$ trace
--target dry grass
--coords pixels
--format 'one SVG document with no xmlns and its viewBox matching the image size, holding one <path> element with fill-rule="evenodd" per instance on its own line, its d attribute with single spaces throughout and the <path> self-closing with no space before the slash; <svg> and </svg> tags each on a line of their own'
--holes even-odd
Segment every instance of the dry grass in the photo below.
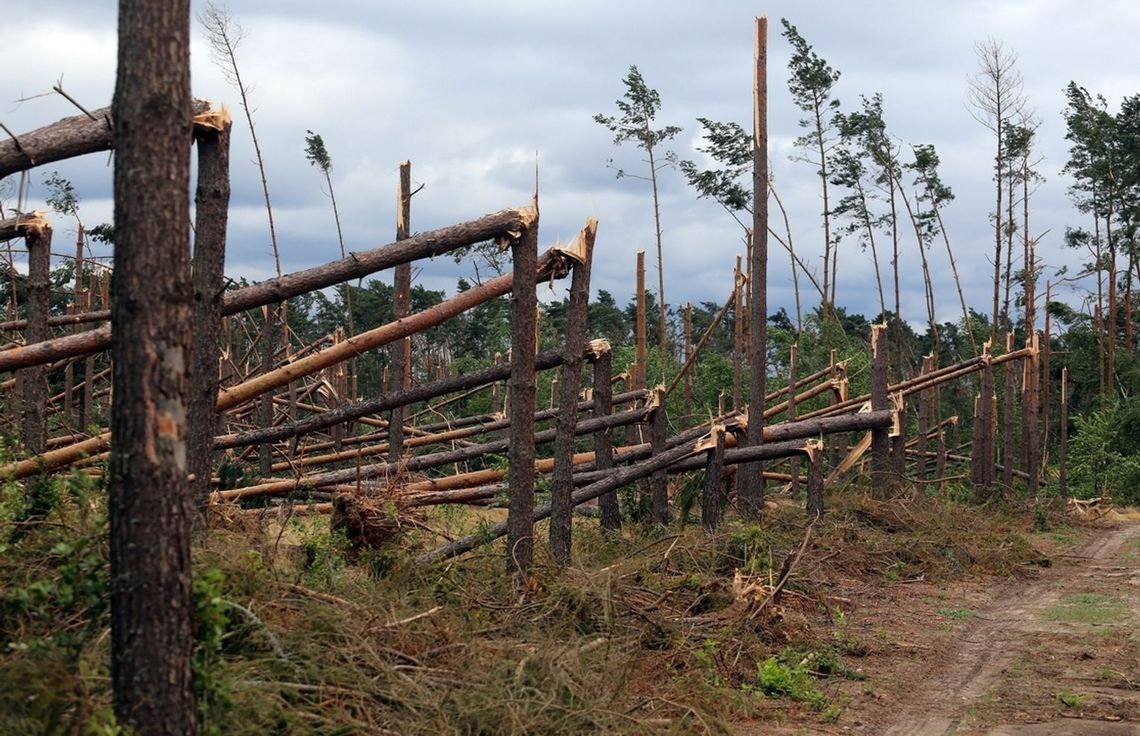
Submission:
<svg viewBox="0 0 1140 736">
<path fill-rule="evenodd" d="M 450 563 L 425 566 L 413 562 L 417 550 L 486 522 L 486 511 L 435 510 L 396 537 L 375 508 L 385 546 L 356 548 L 321 516 L 275 521 L 250 515 L 215 528 L 195 551 L 195 569 L 221 571 L 225 632 L 207 667 L 211 683 L 204 713 L 207 726 L 226 734 L 299 733 L 413 734 L 728 733 L 730 723 L 774 718 L 774 713 L 819 710 L 821 706 L 768 697 L 757 686 L 758 666 L 791 646 L 803 651 L 832 650 L 836 643 L 832 586 L 838 579 L 937 579 L 977 573 L 1010 574 L 1035 555 L 1027 540 L 1028 521 L 920 495 L 879 502 L 849 492 L 813 530 L 779 600 L 768 600 L 786 563 L 804 541 L 805 514 L 789 502 L 772 505 L 761 526 L 729 520 L 717 535 L 706 535 L 695 525 L 658 530 L 636 527 L 607 539 L 588 518 L 577 521 L 574 566 L 559 568 L 548 559 L 541 543 L 532 576 L 521 588 L 506 574 L 502 541 Z M 0 700 L 0 731 L 17 734 L 33 722 L 53 722 L 72 732 L 103 717 L 108 704 L 106 613 L 97 606 L 66 609 L 45 599 L 0 623 L 0 680 L 18 685 Z M 72 526 L 56 535 L 42 529 L 0 549 L 0 578 L 9 605 L 12 590 L 28 590 L 62 563 L 52 546 L 64 537 L 104 532 L 79 525 L 75 502 L 63 502 L 54 514 Z M 69 616 L 92 632 L 73 647 L 50 642 L 55 615 Z M 859 656 L 858 647 L 840 644 L 838 655 Z"/>
</svg>

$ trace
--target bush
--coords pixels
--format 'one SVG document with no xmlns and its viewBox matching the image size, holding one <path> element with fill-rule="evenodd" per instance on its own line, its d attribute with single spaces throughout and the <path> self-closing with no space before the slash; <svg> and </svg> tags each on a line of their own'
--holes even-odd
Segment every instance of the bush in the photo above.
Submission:
<svg viewBox="0 0 1140 736">
<path fill-rule="evenodd" d="M 1069 450 L 1069 492 L 1077 498 L 1109 497 L 1119 504 L 1140 504 L 1140 437 L 1136 436 L 1140 428 L 1140 400 L 1130 399 L 1096 410 L 1086 417 L 1077 417 L 1074 421 L 1074 433 Z"/>
</svg>

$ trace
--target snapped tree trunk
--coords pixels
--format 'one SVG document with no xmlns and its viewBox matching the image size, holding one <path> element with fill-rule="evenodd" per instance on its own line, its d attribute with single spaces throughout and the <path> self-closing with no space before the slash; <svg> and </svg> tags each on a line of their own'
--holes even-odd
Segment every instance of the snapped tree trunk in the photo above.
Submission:
<svg viewBox="0 0 1140 736">
<path fill-rule="evenodd" d="M 190 365 L 190 386 L 187 421 L 188 429 L 188 468 L 193 477 L 192 494 L 195 503 L 203 509 L 209 500 L 212 446 L 219 424 L 215 407 L 219 384 L 220 337 L 224 289 L 224 264 L 230 190 L 229 167 L 230 122 L 227 118 L 218 130 L 197 132 L 198 170 L 193 264 L 193 325 Z"/>
</svg>

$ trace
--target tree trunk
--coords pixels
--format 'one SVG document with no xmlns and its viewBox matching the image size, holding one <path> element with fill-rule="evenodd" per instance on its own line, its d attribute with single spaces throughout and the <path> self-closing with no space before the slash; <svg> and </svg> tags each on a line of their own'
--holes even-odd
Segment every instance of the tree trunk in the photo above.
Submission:
<svg viewBox="0 0 1140 736">
<path fill-rule="evenodd" d="M 58 161 L 96 152 L 110 150 L 116 145 L 112 122 L 112 108 L 106 107 L 91 112 L 62 119 L 57 122 L 33 131 L 0 141 L 0 179 L 16 173 Z M 202 100 L 192 100 L 188 119 L 206 112 L 210 104 Z"/>
<path fill-rule="evenodd" d="M 670 513 L 668 493 L 667 478 L 664 467 L 653 472 L 650 482 L 652 503 L 652 517 L 655 524 L 659 526 L 667 526 L 670 521 Z M 666 394 L 659 388 L 654 391 L 651 401 L 657 404 L 653 409 L 651 417 L 650 439 L 652 450 L 655 455 L 664 451 L 668 433 L 666 406 Z"/>
<path fill-rule="evenodd" d="M 608 416 L 612 410 L 612 352 L 607 349 L 598 353 L 593 368 L 593 399 L 594 403 L 593 416 L 597 418 Z M 614 468 L 613 433 L 608 429 L 593 434 L 595 466 L 599 471 L 608 472 Z M 621 517 L 616 491 L 599 496 L 602 530 L 615 532 L 621 528 Z"/>
<path fill-rule="evenodd" d="M 212 445 L 219 425 L 216 405 L 219 383 L 220 335 L 221 329 L 226 235 L 230 194 L 229 155 L 231 123 L 227 120 L 218 131 L 197 131 L 198 170 L 193 261 L 193 325 L 190 366 L 190 386 L 187 421 L 188 429 L 188 469 L 194 477 L 191 494 L 195 504 L 204 509 L 210 488 Z"/>
<path fill-rule="evenodd" d="M 565 356 L 560 375 L 560 393 L 556 423 L 558 431 L 555 442 L 554 458 L 555 464 L 552 481 L 552 512 L 549 536 L 551 552 L 555 560 L 563 564 L 569 563 L 571 556 L 571 513 L 570 498 L 573 492 L 572 467 L 575 439 L 574 428 L 577 423 L 577 409 L 579 388 L 581 384 L 581 359 L 586 337 L 592 256 L 598 221 L 591 218 L 579 235 L 579 254 L 582 260 L 575 264 L 567 309 L 568 316 L 565 338 Z"/>
<path fill-rule="evenodd" d="M 191 325 L 191 286 L 189 262 L 189 199 L 191 126 L 189 0 L 155 3 L 138 0 L 120 0 L 118 71 L 114 100 L 114 177 L 116 242 L 112 310 L 114 328 L 112 429 L 117 440 L 110 461 L 111 669 L 115 713 L 120 724 L 140 734 L 196 734 L 196 715 L 190 662 L 194 638 L 190 556 L 190 504 L 186 459 L 186 394 Z"/>
<path fill-rule="evenodd" d="M 511 303 L 512 331 L 510 398 L 509 504 L 507 526 L 507 569 L 516 575 L 520 584 L 525 584 L 533 558 L 534 532 L 533 512 L 534 506 L 534 414 L 536 407 L 535 355 L 536 351 L 536 274 L 538 216 L 536 195 L 534 219 L 519 238 L 512 243 L 513 279 Z"/>
<path fill-rule="evenodd" d="M 872 380 L 871 407 L 873 411 L 889 409 L 888 378 L 889 354 L 887 324 L 872 325 Z M 875 478 L 875 488 L 881 492 L 889 485 L 890 463 L 889 451 L 890 441 L 888 430 L 884 428 L 872 430 L 872 465 Z"/>
<path fill-rule="evenodd" d="M 711 429 L 714 445 L 708 452 L 705 470 L 705 482 L 701 499 L 702 525 L 706 532 L 715 533 L 719 524 L 722 512 L 724 477 L 725 432 L 723 427 L 715 426 Z"/>
<path fill-rule="evenodd" d="M 23 229 L 24 237 L 28 252 L 28 299 L 27 304 L 28 322 L 25 334 L 26 344 L 42 343 L 48 336 L 48 314 L 50 307 L 50 271 L 52 228 L 46 221 L 40 221 Z M 42 453 L 46 448 L 46 417 L 48 393 L 47 370 L 42 364 L 25 369 L 22 376 L 24 397 L 23 428 L 23 440 L 28 451 L 33 454 Z"/>
<path fill-rule="evenodd" d="M 410 236 L 410 209 L 411 189 L 410 160 L 400 163 L 397 203 L 396 242 L 407 240 Z M 392 300 L 395 320 L 399 320 L 408 316 L 411 308 L 411 263 L 403 263 L 394 268 Z M 411 346 L 406 339 L 393 342 L 390 356 L 397 392 L 411 388 L 411 378 L 409 368 Z M 389 461 L 398 461 L 403 449 L 404 406 L 393 408 L 389 420 Z"/>
<path fill-rule="evenodd" d="M 749 308 L 750 344 L 750 416 L 746 433 L 746 441 L 749 446 L 759 446 L 763 440 L 763 403 L 766 392 L 767 263 L 768 257 L 768 155 L 767 110 L 767 16 L 762 16 L 756 19 L 756 46 L 754 92 L 753 176 L 753 243 L 750 270 L 752 288 Z M 739 470 L 737 498 L 740 514 L 747 519 L 758 518 L 763 508 L 764 496 L 763 467 L 757 463 L 747 463 Z"/>
<path fill-rule="evenodd" d="M 223 308 L 223 315 L 232 315 L 265 305 L 283 302 L 290 298 L 374 273 L 400 264 L 444 254 L 456 249 L 484 241 L 511 237 L 511 233 L 525 229 L 535 216 L 534 211 L 528 208 L 503 210 L 476 220 L 416 235 L 404 241 L 353 254 L 344 259 L 268 280 L 226 293 Z M 0 351 L 0 372 L 103 350 L 110 346 L 111 334 L 110 324 L 94 330 L 51 340 L 36 346 Z"/>
</svg>

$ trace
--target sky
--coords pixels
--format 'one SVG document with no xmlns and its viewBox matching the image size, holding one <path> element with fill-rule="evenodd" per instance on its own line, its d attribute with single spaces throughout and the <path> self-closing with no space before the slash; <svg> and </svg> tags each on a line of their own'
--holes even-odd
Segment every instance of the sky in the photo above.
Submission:
<svg viewBox="0 0 1140 736">
<path fill-rule="evenodd" d="M 572 239 L 590 215 L 600 220 L 592 283 L 626 304 L 633 292 L 635 252 L 646 250 L 650 285 L 656 282 L 652 197 L 645 181 L 615 178 L 612 165 L 635 172 L 645 166 L 641 150 L 613 145 L 612 134 L 592 120 L 595 113 L 615 114 L 627 70 L 635 63 L 663 101 L 658 122 L 684 128 L 665 148 L 702 163 L 699 117 L 751 125 L 755 15 L 769 15 L 769 155 L 774 183 L 788 209 L 794 246 L 811 268 L 822 269 L 822 204 L 816 167 L 795 159 L 799 118 L 786 86 L 789 45 L 779 34 L 782 16 L 842 75 L 834 91 L 844 111 L 858 109 L 861 95 L 883 94 L 887 126 L 905 153 L 914 144 L 933 143 L 942 159 L 941 176 L 957 196 L 942 211 L 969 304 L 985 313 L 992 297 L 993 134 L 975 120 L 967 103 L 968 78 L 978 70 L 974 44 L 992 37 L 1016 55 L 1026 98 L 1040 120 L 1038 169 L 1045 178 L 1032 196 L 1031 228 L 1048 280 L 1079 271 L 1083 256 L 1062 246 L 1065 227 L 1087 224 L 1068 202 L 1063 90 L 1071 80 L 1106 97 L 1113 110 L 1125 96 L 1140 92 L 1140 67 L 1134 34 L 1140 23 L 1140 3 L 1109 0 L 1080 4 L 1055 0 L 800 2 L 525 0 L 381 2 L 330 0 L 323 2 L 233 0 L 224 6 L 245 32 L 237 54 L 265 161 L 284 271 L 294 271 L 337 259 L 340 252 L 324 177 L 304 157 L 306 130 L 321 134 L 333 161 L 332 179 L 348 251 L 377 247 L 395 239 L 395 191 L 400 160 L 412 161 L 412 230 L 431 230 L 530 202 L 537 174 L 541 212 L 540 248 Z M 20 19 L 20 31 L 4 38 L 11 63 L 0 84 L 0 121 L 19 134 L 77 112 L 50 88 L 58 82 L 89 110 L 109 104 L 115 87 L 115 3 L 9 0 L 6 16 Z M 678 170 L 660 172 L 666 301 L 722 302 L 731 291 L 734 257 L 743 251 L 740 228 L 715 202 L 698 199 Z M 251 139 L 236 92 L 211 58 L 200 24 L 193 24 L 192 75 L 195 96 L 229 106 L 235 117 L 227 274 L 256 281 L 275 275 L 266 215 Z M 44 177 L 54 171 L 73 182 L 81 199 L 79 215 L 87 226 L 111 220 L 111 159 L 98 154 L 32 171 L 25 209 L 44 209 Z M 870 318 L 879 311 L 871 261 L 853 240 L 839 243 L 838 304 Z M 901 260 L 903 317 L 917 325 L 926 321 L 919 251 L 903 231 Z M 939 240 L 929 252 L 939 320 L 961 317 L 945 248 Z M 773 240 L 769 252 L 769 311 L 794 308 L 791 272 L 787 253 Z M 457 277 L 473 277 L 472 265 L 443 257 L 417 265 L 416 283 L 453 294 Z M 74 239 L 75 222 L 55 215 L 57 244 Z M 1077 305 L 1083 287 L 1066 282 L 1054 294 Z M 14 207 L 16 183 L 0 181 L 0 201 Z M 561 298 L 563 285 L 541 287 L 540 299 Z M 805 308 L 819 301 L 805 290 Z"/>
</svg>

